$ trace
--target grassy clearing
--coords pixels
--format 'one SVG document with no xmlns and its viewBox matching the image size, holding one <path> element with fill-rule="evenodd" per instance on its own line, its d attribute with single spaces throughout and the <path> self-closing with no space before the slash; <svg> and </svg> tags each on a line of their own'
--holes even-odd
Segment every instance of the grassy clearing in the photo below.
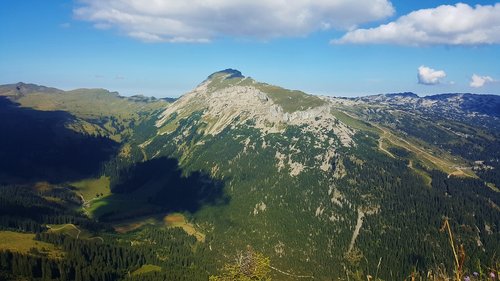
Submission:
<svg viewBox="0 0 500 281">
<path fill-rule="evenodd" d="M 30 249 L 35 248 L 41 253 L 46 255 L 50 258 L 62 258 L 65 253 L 58 249 L 52 244 L 44 242 L 34 240 L 35 234 L 13 232 L 9 231 L 0 231 L 0 250 L 8 250 L 12 252 L 16 252 L 20 253 L 25 254 L 29 253 Z"/>
<path fill-rule="evenodd" d="M 48 233 L 54 233 L 67 235 L 75 239 L 93 240 L 94 239 L 102 241 L 104 240 L 100 237 L 97 237 L 92 234 L 84 229 L 79 228 L 73 224 L 60 224 L 56 225 L 47 225 L 48 229 L 49 227 Z"/>
<path fill-rule="evenodd" d="M 159 210 L 158 206 L 148 203 L 147 198 L 148 192 L 145 188 L 143 194 L 134 193 L 130 194 L 112 194 L 102 197 L 90 201 L 86 210 L 89 216 L 93 218 L 100 218 L 106 216 L 106 219 L 110 221 L 116 221 L 129 218 L 140 217 L 149 214 L 157 213 Z"/>
<path fill-rule="evenodd" d="M 113 228 L 119 233 L 125 233 L 136 230 L 143 226 L 148 225 L 154 225 L 154 226 L 171 228 L 176 227 L 182 228 L 188 235 L 192 235 L 200 242 L 205 242 L 205 235 L 196 228 L 196 226 L 188 222 L 185 216 L 179 213 L 174 213 L 164 216 L 158 216 L 160 215 L 152 216 L 147 216 L 119 221 L 114 223 Z"/>
<path fill-rule="evenodd" d="M 86 209 L 88 216 L 111 222 L 116 222 L 136 218 L 165 214 L 164 207 L 150 202 L 154 201 L 152 197 L 163 189 L 170 180 L 169 178 L 163 178 L 160 180 L 153 180 L 145 183 L 135 190 L 128 193 L 114 193 L 94 199 L 89 203 Z"/>
<path fill-rule="evenodd" d="M 186 223 L 186 221 L 185 217 L 181 214 L 175 213 L 177 214 L 172 214 L 168 215 L 163 218 L 164 222 L 167 226 L 170 226 L 175 227 Z"/>
<path fill-rule="evenodd" d="M 345 113 L 339 110 L 332 110 L 331 112 L 333 116 L 334 116 L 340 121 L 345 124 L 349 127 L 359 130 L 372 132 L 377 134 L 381 134 L 383 132 L 369 123 L 368 123 L 352 117 Z"/>
<path fill-rule="evenodd" d="M 106 214 L 119 212 L 123 210 L 124 212 L 128 207 L 132 208 L 128 200 L 121 200 L 113 196 L 113 199 L 109 196 L 105 196 L 91 201 L 87 210 L 91 218 L 98 218 Z M 137 204 L 132 204 L 133 206 Z"/>
<path fill-rule="evenodd" d="M 145 264 L 138 269 L 133 272 L 132 271 L 132 275 L 137 275 L 152 272 L 159 272 L 163 269 L 159 266 L 149 264 Z"/>
<path fill-rule="evenodd" d="M 97 197 L 97 194 L 105 196 L 110 194 L 110 178 L 103 176 L 97 179 L 87 179 L 77 182 L 71 183 L 70 185 L 77 188 L 78 192 L 82 195 L 85 201 L 88 201 L 92 199 Z"/>
<path fill-rule="evenodd" d="M 103 196 L 95 197 L 96 189 L 91 188 L 93 186 L 98 186 L 99 181 L 91 181 L 85 183 L 91 187 L 83 190 L 88 190 L 89 197 L 92 198 L 83 206 L 89 217 L 98 218 L 105 216 L 107 220 L 113 221 L 142 216 L 153 213 L 159 208 L 147 202 L 148 201 L 149 194 L 153 194 L 159 187 L 153 184 L 146 186 L 138 191 L 128 194 L 111 194 L 109 187 L 109 179 L 105 178 L 100 181 L 106 185 L 106 193 L 103 193 Z"/>
<path fill-rule="evenodd" d="M 414 171 L 420 176 L 422 177 L 424 181 L 427 186 L 431 187 L 432 181 L 432 177 L 424 171 L 415 167 L 414 168 L 413 162 L 419 160 L 409 159 L 409 162 L 408 167 L 410 168 Z"/>
<path fill-rule="evenodd" d="M 48 225 L 46 226 L 50 229 L 48 231 L 49 233 L 53 233 L 64 234 L 76 239 L 80 238 L 80 235 L 82 231 L 72 224 L 62 224 L 60 225 Z"/>
<path fill-rule="evenodd" d="M 188 235 L 192 235 L 193 236 L 200 242 L 204 242 L 205 240 L 205 234 L 202 233 L 197 230 L 194 225 L 188 222 L 187 221 L 184 215 L 176 213 L 175 214 L 171 214 L 164 217 L 163 220 L 164 224 L 168 227 L 179 227 L 183 229 Z"/>
<path fill-rule="evenodd" d="M 88 214 L 91 218 L 95 218 L 99 217 L 99 213 L 98 209 L 101 208 L 102 208 L 108 205 L 108 202 L 105 197 L 99 199 L 93 200 L 86 210 Z"/>
</svg>

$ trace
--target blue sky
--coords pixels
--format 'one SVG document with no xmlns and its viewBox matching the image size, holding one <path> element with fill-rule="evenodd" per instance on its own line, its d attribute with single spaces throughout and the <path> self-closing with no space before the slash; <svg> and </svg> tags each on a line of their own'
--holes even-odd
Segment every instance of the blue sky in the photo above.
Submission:
<svg viewBox="0 0 500 281">
<path fill-rule="evenodd" d="M 190 90 L 213 72 L 227 68 L 235 68 L 260 81 L 316 94 L 346 96 L 356 96 L 381 93 L 411 91 L 421 95 L 449 92 L 500 93 L 500 4 L 494 1 L 458 2 L 451 1 L 319 0 L 314 5 L 305 0 L 283 1 L 231 0 L 151 1 L 118 0 L 114 1 L 91 0 L 71 1 L 6 0 L 0 3 L 0 84 L 16 83 L 20 81 L 67 89 L 82 88 L 105 88 L 126 95 L 141 94 L 160 97 L 171 96 L 176 97 Z"/>
</svg>

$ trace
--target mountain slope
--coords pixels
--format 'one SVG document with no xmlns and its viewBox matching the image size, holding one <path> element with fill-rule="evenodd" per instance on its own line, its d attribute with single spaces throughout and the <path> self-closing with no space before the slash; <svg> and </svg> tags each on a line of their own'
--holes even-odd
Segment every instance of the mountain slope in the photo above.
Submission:
<svg viewBox="0 0 500 281">
<path fill-rule="evenodd" d="M 372 268 L 382 256 L 388 265 L 381 273 L 387 276 L 392 272 L 404 273 L 401 269 L 417 264 L 422 270 L 445 261 L 446 237 L 436 232 L 443 217 L 448 215 L 456 225 L 467 225 L 472 230 L 461 233 L 469 251 L 480 258 L 494 254 L 486 249 L 499 246 L 495 241 L 498 236 L 498 193 L 485 185 L 472 170 L 472 160 L 449 151 L 448 147 L 434 143 L 419 135 L 406 133 L 403 128 L 426 120 L 428 113 L 416 111 L 404 112 L 395 105 L 376 100 L 341 99 L 316 97 L 260 83 L 233 70 L 226 70 L 212 75 L 195 89 L 165 109 L 155 124 L 159 131 L 142 142 L 131 145 L 144 153 L 141 161 L 167 156 L 177 158 L 186 171 L 204 171 L 222 182 L 230 200 L 224 205 L 206 206 L 190 216 L 205 234 L 216 256 L 227 256 L 249 244 L 268 255 L 277 267 L 297 275 L 343 276 L 346 269 L 353 271 L 361 266 Z M 482 137 L 492 138 L 488 144 L 496 144 L 497 132 L 493 130 Z M 442 128 L 428 120 L 423 126 L 435 130 Z M 456 115 L 467 117 L 467 113 L 454 109 Z M 436 113 L 432 118 L 448 121 Z M 460 178 L 450 177 L 446 174 L 461 174 Z M 371 262 L 363 266 L 363 256 Z M 477 210 L 475 217 L 465 214 Z M 460 200 L 468 200 L 469 205 L 462 205 Z M 277 280 L 287 278 L 276 273 Z M 432 112 L 440 112 L 444 104 Z M 407 123 L 397 126 L 400 119 Z M 411 95 L 406 99 L 418 99 Z M 134 159 L 122 159 L 130 163 Z"/>
<path fill-rule="evenodd" d="M 1 86 L 0 93 L 23 105 L 45 110 L 62 110 L 72 113 L 76 119 L 66 127 L 89 134 L 91 129 L 73 129 L 87 121 L 97 131 L 118 141 L 121 147 L 104 166 L 103 175 L 110 178 L 111 194 L 92 198 L 85 210 L 95 218 L 126 234 L 113 234 L 136 250 L 147 245 L 166 245 L 156 233 L 175 220 L 192 239 L 186 247 L 194 250 L 185 256 L 195 256 L 196 274 L 212 274 L 249 245 L 271 259 L 273 280 L 288 280 L 297 276 L 311 276 L 320 280 L 337 280 L 346 276 L 351 279 L 376 273 L 384 280 L 403 279 L 413 269 L 425 273 L 443 263 L 446 268 L 453 268 L 448 237 L 439 231 L 444 218 L 448 218 L 458 240 L 463 243 L 467 254 L 466 267 L 473 268 L 477 263 L 494 264 L 500 238 L 499 152 L 498 97 L 460 94 L 420 98 L 412 93 L 383 95 L 351 99 L 315 96 L 262 83 L 244 76 L 237 70 L 227 69 L 211 75 L 192 91 L 171 103 L 118 97 L 110 92 L 98 90 L 60 91 L 37 86 Z M 155 254 L 162 257 L 169 250 L 157 247 Z M 183 260 L 175 265 L 185 270 L 189 268 Z"/>
</svg>

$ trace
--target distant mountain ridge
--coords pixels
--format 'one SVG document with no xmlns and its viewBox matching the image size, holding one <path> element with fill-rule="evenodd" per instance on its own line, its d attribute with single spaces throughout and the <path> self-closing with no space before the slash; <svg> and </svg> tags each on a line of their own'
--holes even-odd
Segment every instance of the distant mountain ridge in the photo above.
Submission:
<svg viewBox="0 0 500 281">
<path fill-rule="evenodd" d="M 488 114 L 495 116 L 500 116 L 500 96 L 491 94 L 452 93 L 429 95 L 421 97 L 416 94 L 409 92 L 403 93 L 395 93 L 375 95 L 357 98 L 357 99 L 367 101 L 381 101 L 391 103 L 395 105 L 401 103 L 417 104 L 421 106 L 428 105 L 434 105 L 445 106 L 447 105 L 458 106 L 463 110 Z M 427 101 L 435 101 L 436 103 L 430 103 Z"/>
<path fill-rule="evenodd" d="M 34 84 L 27 84 L 22 82 L 18 82 L 20 83 L 12 84 L 0 85 L 0 92 L 5 96 L 11 96 L 24 95 L 37 92 L 43 92 L 47 93 L 56 92 L 62 92 L 62 90 L 57 89 Z"/>
</svg>

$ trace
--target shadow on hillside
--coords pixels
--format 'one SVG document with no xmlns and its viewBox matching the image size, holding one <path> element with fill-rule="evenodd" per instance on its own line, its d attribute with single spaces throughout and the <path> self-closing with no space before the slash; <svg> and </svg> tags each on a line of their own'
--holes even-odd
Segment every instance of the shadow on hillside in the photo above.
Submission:
<svg viewBox="0 0 500 281">
<path fill-rule="evenodd" d="M 28 108 L 23 108 L 4 97 L 0 97 L 0 183 L 22 183 L 40 181 L 47 181 L 53 183 L 60 183 L 95 176 L 101 171 L 101 164 L 108 160 L 117 153 L 118 146 L 116 142 L 104 137 L 97 137 L 80 134 L 65 127 L 66 124 L 75 120 L 75 116 L 63 111 L 41 111 Z"/>
<path fill-rule="evenodd" d="M 104 199 L 104 203 L 93 212 L 103 221 L 119 220 L 157 213 L 186 212 L 194 213 L 204 206 L 209 205 L 226 205 L 230 199 L 224 192 L 224 182 L 211 178 L 206 172 L 196 171 L 185 175 L 179 165 L 178 161 L 172 158 L 162 157 L 147 161 L 119 171 L 117 175 L 111 177 L 111 184 L 112 194 Z"/>
</svg>

